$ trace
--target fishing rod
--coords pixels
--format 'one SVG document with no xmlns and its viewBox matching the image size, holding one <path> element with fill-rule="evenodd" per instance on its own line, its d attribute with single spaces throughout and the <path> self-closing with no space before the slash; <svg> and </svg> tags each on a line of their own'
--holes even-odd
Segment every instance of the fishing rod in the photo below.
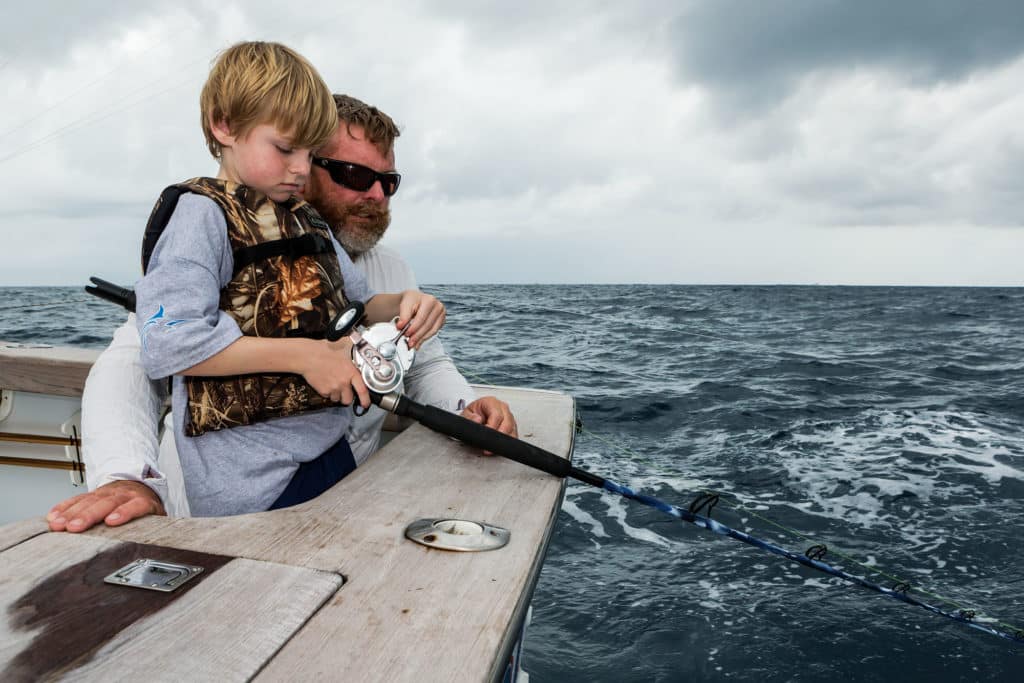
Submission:
<svg viewBox="0 0 1024 683">
<path fill-rule="evenodd" d="M 975 621 L 975 613 L 971 610 L 947 611 L 909 595 L 912 588 L 908 583 L 900 583 L 890 588 L 849 573 L 822 560 L 828 549 L 823 545 L 814 545 L 802 555 L 728 526 L 711 518 L 711 511 L 718 499 L 717 495 L 700 495 L 687 510 L 651 496 L 636 492 L 631 488 L 572 465 L 569 461 L 543 449 L 457 415 L 432 406 L 420 404 L 399 393 L 380 394 L 371 390 L 371 400 L 383 409 L 403 417 L 408 417 L 434 431 L 558 477 L 568 477 L 603 490 L 620 495 L 717 534 L 729 537 L 819 571 L 964 624 L 970 627 L 1007 640 L 1024 643 L 1024 630 L 1006 631 Z"/>
<path fill-rule="evenodd" d="M 97 277 L 89 277 L 93 284 L 85 286 L 85 291 L 92 295 L 121 306 L 131 313 L 135 311 L 135 294 L 133 289 L 120 286 Z M 61 306 L 74 303 L 93 302 L 91 298 L 70 300 L 64 299 L 0 308 L 0 314 L 8 312 L 26 310 L 36 308 L 55 306 Z"/>
<path fill-rule="evenodd" d="M 719 498 L 717 494 L 702 494 L 684 509 L 573 465 L 570 461 L 544 449 L 442 409 L 414 401 L 400 392 L 404 372 L 412 364 L 413 352 L 404 342 L 402 330 L 398 330 L 394 321 L 363 327 L 364 309 L 360 302 L 353 302 L 336 316 L 327 327 L 326 338 L 333 342 L 347 336 L 353 343 L 352 358 L 370 392 L 372 403 L 389 412 L 412 419 L 433 431 L 560 478 L 569 478 L 608 492 L 617 494 L 719 535 L 729 537 L 807 567 L 925 610 L 997 637 L 1024 644 L 1024 629 L 1004 630 L 975 620 L 974 610 L 947 611 L 910 595 L 913 586 L 904 582 L 888 587 L 845 571 L 823 560 L 828 550 L 825 545 L 814 545 L 801 554 L 728 526 L 712 518 L 712 511 Z M 86 291 L 134 310 L 134 292 L 96 278 L 90 278 L 97 287 L 87 287 Z"/>
<path fill-rule="evenodd" d="M 120 305 L 130 312 L 135 312 L 136 304 L 136 296 L 132 288 L 128 287 L 123 287 L 97 277 L 93 276 L 88 279 L 94 284 L 85 286 L 85 291 L 104 300 Z"/>
<path fill-rule="evenodd" d="M 827 546 L 815 545 L 800 554 L 733 528 L 712 519 L 711 512 L 718 500 L 718 494 L 705 494 L 697 497 L 688 509 L 681 508 L 575 466 L 568 460 L 536 446 L 440 408 L 416 402 L 398 391 L 404 370 L 411 364 L 411 350 L 407 365 L 397 349 L 403 333 L 392 323 L 382 323 L 365 328 L 360 326 L 363 316 L 363 304 L 354 301 L 329 324 L 326 338 L 333 341 L 348 335 L 353 343 L 353 360 L 369 389 L 372 402 L 388 412 L 411 419 L 436 432 L 560 478 L 571 478 L 599 489 L 620 495 L 717 534 L 726 536 L 816 570 L 961 623 L 1007 640 L 1024 643 L 1024 630 L 1006 631 L 975 621 L 975 613 L 970 610 L 947 611 L 910 595 L 911 585 L 903 581 L 890 588 L 838 568 L 824 561 Z M 373 336 L 388 340 L 374 348 L 372 342 Z"/>
</svg>

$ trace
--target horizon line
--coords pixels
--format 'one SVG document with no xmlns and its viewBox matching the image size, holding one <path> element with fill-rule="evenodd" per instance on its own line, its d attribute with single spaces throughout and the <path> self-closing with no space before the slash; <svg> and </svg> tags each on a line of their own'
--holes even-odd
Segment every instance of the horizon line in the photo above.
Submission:
<svg viewBox="0 0 1024 683">
<path fill-rule="evenodd" d="M 688 287 L 888 287 L 911 288 L 984 288 L 1003 289 L 1024 287 L 1024 282 L 1015 284 L 953 284 L 943 283 L 939 284 L 873 283 L 826 283 L 816 282 L 812 283 L 790 282 L 539 282 L 497 282 L 419 282 L 420 287 L 447 286 L 585 286 L 591 287 L 638 286 L 667 287 L 671 286 Z M 85 284 L 0 284 L 0 289 L 61 288 L 82 288 L 84 293 Z"/>
</svg>

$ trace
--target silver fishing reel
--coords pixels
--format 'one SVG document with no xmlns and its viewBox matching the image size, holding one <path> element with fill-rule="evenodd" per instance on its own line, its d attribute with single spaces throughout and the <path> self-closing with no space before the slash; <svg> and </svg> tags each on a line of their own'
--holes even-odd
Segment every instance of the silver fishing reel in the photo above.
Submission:
<svg viewBox="0 0 1024 683">
<path fill-rule="evenodd" d="M 371 391 L 381 394 L 391 393 L 401 386 L 406 372 L 411 367 L 415 352 L 409 347 L 402 330 L 397 327 L 397 317 L 388 322 L 376 323 L 367 328 L 360 324 L 364 317 L 364 306 L 359 302 L 353 302 L 330 323 L 327 335 L 328 340 L 335 341 L 347 335 L 353 343 L 352 355 L 353 362 L 360 371 L 363 381 Z"/>
<path fill-rule="evenodd" d="M 353 363 L 360 369 L 363 380 L 371 391 L 383 394 L 390 393 L 402 385 L 405 373 L 412 364 L 415 352 L 409 347 L 406 339 L 396 325 L 397 317 L 391 321 L 374 324 L 368 328 L 357 328 L 349 335 L 353 342 Z"/>
</svg>

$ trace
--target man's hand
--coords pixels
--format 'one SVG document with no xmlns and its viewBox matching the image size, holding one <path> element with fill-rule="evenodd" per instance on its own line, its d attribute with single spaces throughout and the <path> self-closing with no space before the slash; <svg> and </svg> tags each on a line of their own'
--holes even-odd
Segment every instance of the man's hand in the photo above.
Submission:
<svg viewBox="0 0 1024 683">
<path fill-rule="evenodd" d="M 397 327 L 405 332 L 410 348 L 417 349 L 428 339 L 436 334 L 442 327 L 446 319 L 446 310 L 443 304 L 434 296 L 415 290 L 405 290 L 401 294 Z"/>
<path fill-rule="evenodd" d="M 152 514 L 167 515 L 159 497 L 154 490 L 140 482 L 128 480 L 119 480 L 100 486 L 96 490 L 73 497 L 55 505 L 46 516 L 51 531 L 67 531 L 73 533 L 82 532 L 103 521 L 109 526 L 118 526 L 134 519 Z"/>
<path fill-rule="evenodd" d="M 482 424 L 515 438 L 518 436 L 517 424 L 508 404 L 493 396 L 485 396 L 474 401 L 467 406 L 462 413 L 462 416 L 477 423 Z M 493 455 L 488 451 L 484 451 L 485 455 Z"/>
</svg>

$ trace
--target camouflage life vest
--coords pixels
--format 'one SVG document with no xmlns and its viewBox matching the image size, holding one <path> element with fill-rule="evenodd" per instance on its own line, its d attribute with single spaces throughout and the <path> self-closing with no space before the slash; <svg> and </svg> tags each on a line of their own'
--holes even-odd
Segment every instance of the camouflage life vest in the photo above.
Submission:
<svg viewBox="0 0 1024 683">
<path fill-rule="evenodd" d="M 150 256 L 182 193 L 196 193 L 212 199 L 223 210 L 234 261 L 233 277 L 220 294 L 219 308 L 232 317 L 244 335 L 260 337 L 296 337 L 323 338 L 329 322 L 348 304 L 343 292 L 343 279 L 330 236 L 330 227 L 309 204 L 295 198 L 279 204 L 252 188 L 228 181 L 208 178 L 197 178 L 166 188 L 152 211 L 143 241 L 143 272 L 147 269 Z M 187 377 L 189 419 L 184 432 L 189 436 L 340 405 L 321 396 L 298 374 L 250 374 L 219 377 Z"/>
</svg>

